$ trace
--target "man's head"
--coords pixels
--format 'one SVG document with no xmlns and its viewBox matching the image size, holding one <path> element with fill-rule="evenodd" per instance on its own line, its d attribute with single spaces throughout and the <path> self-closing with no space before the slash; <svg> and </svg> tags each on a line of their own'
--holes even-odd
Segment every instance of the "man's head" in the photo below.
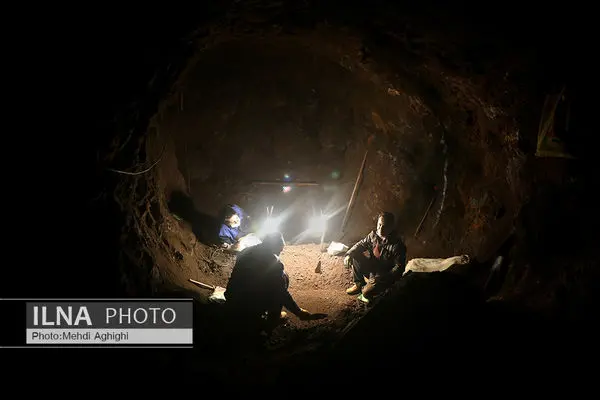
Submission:
<svg viewBox="0 0 600 400">
<path fill-rule="evenodd" d="M 385 211 L 378 214 L 377 223 L 376 234 L 382 238 L 386 238 L 394 229 L 395 221 L 394 214 Z"/>
<path fill-rule="evenodd" d="M 226 217 L 224 223 L 230 227 L 235 228 L 239 227 L 241 224 L 241 220 L 238 214 L 234 213 L 227 216 Z"/>
<path fill-rule="evenodd" d="M 232 204 L 226 204 L 220 212 L 220 217 L 224 224 L 228 226 L 233 228 L 237 228 L 241 226 L 242 220 L 244 219 L 245 215 L 244 211 L 238 205 Z"/>
<path fill-rule="evenodd" d="M 270 233 L 265 236 L 262 242 L 264 247 L 265 247 L 274 254 L 279 255 L 285 247 L 285 241 L 282 234 L 279 232 L 273 232 L 275 233 Z"/>
</svg>

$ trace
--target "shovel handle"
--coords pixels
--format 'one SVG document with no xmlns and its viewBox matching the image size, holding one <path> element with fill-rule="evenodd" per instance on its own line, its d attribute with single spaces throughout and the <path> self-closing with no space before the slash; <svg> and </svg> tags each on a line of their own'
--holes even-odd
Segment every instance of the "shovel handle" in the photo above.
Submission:
<svg viewBox="0 0 600 400">
<path fill-rule="evenodd" d="M 421 229 L 424 222 L 436 198 L 436 195 L 435 192 L 427 208 L 425 213 L 422 218 L 415 232 L 414 237 L 416 238 Z"/>
<path fill-rule="evenodd" d="M 209 289 L 211 290 L 215 290 L 215 286 L 210 285 L 191 279 L 189 279 L 189 281 L 203 288 Z"/>
</svg>

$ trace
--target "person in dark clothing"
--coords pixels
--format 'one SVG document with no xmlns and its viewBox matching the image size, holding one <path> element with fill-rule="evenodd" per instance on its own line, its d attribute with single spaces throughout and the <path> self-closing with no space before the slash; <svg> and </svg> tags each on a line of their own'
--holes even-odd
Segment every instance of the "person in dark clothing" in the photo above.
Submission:
<svg viewBox="0 0 600 400">
<path fill-rule="evenodd" d="M 285 241 L 280 233 L 274 233 L 266 236 L 261 244 L 246 249 L 239 253 L 225 291 L 226 305 L 229 309 L 230 315 L 248 329 L 255 328 L 261 325 L 262 318 L 266 312 L 266 331 L 275 326 L 288 316 L 282 311 L 283 307 L 302 320 L 311 319 L 312 314 L 306 310 L 298 306 L 288 290 L 289 280 L 279 256 L 285 245 Z"/>
<path fill-rule="evenodd" d="M 406 266 L 406 246 L 398 235 L 395 229 L 395 219 L 393 214 L 388 212 L 381 212 L 378 216 L 376 229 L 354 245 L 347 251 L 344 260 L 344 266 L 352 268 L 354 285 L 345 291 L 350 295 L 361 294 L 368 300 L 378 292 L 392 283 L 395 277 L 402 275 Z"/>
</svg>

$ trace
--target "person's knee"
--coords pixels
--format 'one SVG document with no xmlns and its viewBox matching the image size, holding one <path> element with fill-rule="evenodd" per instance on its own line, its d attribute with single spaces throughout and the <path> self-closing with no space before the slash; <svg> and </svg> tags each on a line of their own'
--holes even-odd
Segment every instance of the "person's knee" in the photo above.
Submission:
<svg viewBox="0 0 600 400">
<path fill-rule="evenodd" d="M 350 264 L 353 270 L 355 271 L 359 271 L 364 270 L 365 266 L 365 257 L 361 255 L 357 255 L 359 256 L 354 256 L 350 257 Z"/>
</svg>

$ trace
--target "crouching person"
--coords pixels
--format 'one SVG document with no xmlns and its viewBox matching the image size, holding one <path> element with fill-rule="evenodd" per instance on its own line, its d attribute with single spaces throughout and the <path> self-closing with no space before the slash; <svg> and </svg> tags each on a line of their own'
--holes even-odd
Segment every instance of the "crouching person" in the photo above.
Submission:
<svg viewBox="0 0 600 400">
<path fill-rule="evenodd" d="M 230 277 L 225 293 L 226 303 L 229 316 L 240 329 L 249 330 L 257 333 L 262 331 L 269 332 L 286 318 L 287 314 L 281 309 L 285 308 L 302 320 L 312 319 L 313 314 L 298 306 L 288 290 L 290 280 L 284 270 L 284 266 L 279 257 L 285 245 L 285 241 L 280 233 L 266 235 L 261 244 L 243 250 L 238 256 Z"/>
<path fill-rule="evenodd" d="M 372 231 L 348 250 L 344 259 L 345 266 L 352 269 L 354 285 L 345 291 L 350 295 L 362 294 L 367 301 L 393 283 L 396 278 L 402 275 L 406 264 L 406 246 L 398 235 L 395 229 L 395 219 L 393 214 L 388 212 L 382 212 L 378 215 L 376 229 Z"/>
<path fill-rule="evenodd" d="M 227 204 L 220 214 L 221 222 L 219 227 L 218 236 L 219 245 L 223 248 L 228 250 L 235 251 L 239 251 L 239 240 L 245 233 L 245 228 L 242 223 L 246 217 L 244 210 L 240 207 L 234 204 Z"/>
</svg>

